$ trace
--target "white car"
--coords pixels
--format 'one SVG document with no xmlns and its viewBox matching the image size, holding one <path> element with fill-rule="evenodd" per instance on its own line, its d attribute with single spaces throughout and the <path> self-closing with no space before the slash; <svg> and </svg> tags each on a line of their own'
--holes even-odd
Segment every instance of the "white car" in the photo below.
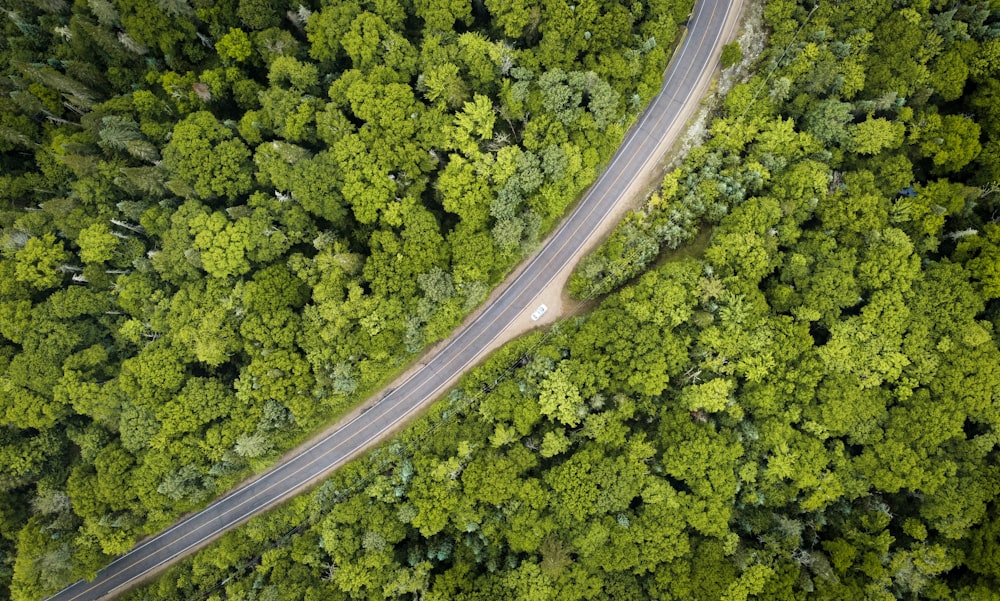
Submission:
<svg viewBox="0 0 1000 601">
<path fill-rule="evenodd" d="M 545 304 L 541 304 L 532 312 L 531 317 L 532 321 L 536 321 L 545 314 L 547 310 L 547 306 Z"/>
</svg>

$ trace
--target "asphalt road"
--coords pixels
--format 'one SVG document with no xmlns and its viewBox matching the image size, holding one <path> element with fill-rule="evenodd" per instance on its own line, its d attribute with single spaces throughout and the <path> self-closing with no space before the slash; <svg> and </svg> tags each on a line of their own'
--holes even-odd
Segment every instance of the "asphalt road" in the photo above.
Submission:
<svg viewBox="0 0 1000 601">
<path fill-rule="evenodd" d="M 79 581 L 54 596 L 53 601 L 92 601 L 114 596 L 138 580 L 188 554 L 215 537 L 318 481 L 363 449 L 377 443 L 420 408 L 434 400 L 489 349 L 511 323 L 534 309 L 537 295 L 555 274 L 579 259 L 582 249 L 631 184 L 660 159 L 658 151 L 668 130 L 688 112 L 705 73 L 715 69 L 714 59 L 731 13 L 740 9 L 740 0 L 699 0 L 689 21 L 687 36 L 674 56 L 662 90 L 629 133 L 607 169 L 537 254 L 473 321 L 454 334 L 450 341 L 405 381 L 364 412 L 255 479 L 144 542 L 103 569 L 93 582 Z"/>
</svg>

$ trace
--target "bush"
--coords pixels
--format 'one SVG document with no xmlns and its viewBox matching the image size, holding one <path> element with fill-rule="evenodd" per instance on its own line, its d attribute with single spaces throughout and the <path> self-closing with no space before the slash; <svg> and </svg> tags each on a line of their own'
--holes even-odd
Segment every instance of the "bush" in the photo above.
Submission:
<svg viewBox="0 0 1000 601">
<path fill-rule="evenodd" d="M 742 59 L 743 55 L 742 50 L 738 42 L 735 41 L 723 46 L 720 62 L 723 68 L 726 69 L 738 64 Z"/>
</svg>

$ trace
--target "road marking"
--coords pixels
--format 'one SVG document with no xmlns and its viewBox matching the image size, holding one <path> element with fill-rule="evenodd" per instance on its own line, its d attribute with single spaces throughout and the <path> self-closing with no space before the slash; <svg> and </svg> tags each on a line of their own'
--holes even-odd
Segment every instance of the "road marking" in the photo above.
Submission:
<svg viewBox="0 0 1000 601">
<path fill-rule="evenodd" d="M 286 463 L 280 465 L 223 496 L 201 511 L 191 515 L 136 547 L 127 554 L 112 561 L 102 572 L 129 558 L 151 544 L 159 542 L 170 533 L 200 518 L 205 520 L 206 513 L 270 477 L 276 476 L 293 467 L 310 453 L 325 445 L 360 419 L 370 417 L 370 421 L 308 462 L 215 517 L 209 518 L 202 524 L 142 558 L 137 559 L 113 573 L 103 577 L 104 581 L 114 578 L 126 570 L 144 561 L 150 560 L 169 546 L 174 546 L 220 519 L 228 519 L 227 523 L 157 563 L 142 573 L 132 577 L 103 594 L 110 594 L 147 574 L 265 508 L 277 502 L 322 476 L 391 429 L 421 406 L 426 399 L 433 398 L 449 381 L 448 377 L 423 396 L 423 401 L 413 404 L 400 415 L 363 441 L 353 450 L 336 459 L 298 485 L 259 504 L 253 509 L 233 519 L 229 516 L 240 508 L 314 465 L 379 422 L 383 418 L 390 417 L 392 411 L 411 398 L 422 387 L 433 384 L 434 377 L 439 376 L 439 370 L 432 367 L 433 362 L 440 360 L 445 362 L 440 368 L 448 367 L 457 360 L 508 313 L 512 310 L 516 313 L 480 348 L 485 349 L 502 334 L 519 315 L 523 309 L 514 309 L 517 302 L 532 290 L 532 286 L 553 262 L 571 243 L 598 210 L 635 160 L 644 155 L 634 154 L 627 159 L 624 166 L 609 184 L 606 180 L 615 166 L 637 142 L 641 148 L 653 138 L 651 133 L 640 136 L 656 107 L 662 107 L 661 100 L 669 105 L 678 102 L 675 96 L 666 97 L 671 82 L 678 73 L 678 69 L 671 71 L 656 97 L 634 126 L 634 134 L 626 139 L 609 164 L 591 186 L 592 191 L 607 183 L 607 189 L 598 197 L 587 193 L 581 203 L 587 214 L 575 212 L 557 228 L 550 239 L 554 243 L 562 236 L 567 237 L 558 247 L 546 246 L 533 257 L 506 289 L 498 296 L 496 302 L 461 331 L 433 358 L 422 368 L 404 380 L 397 389 L 387 394 L 369 408 L 382 410 L 376 415 L 366 410 L 333 432 L 325 436 Z M 550 248 L 554 248 L 542 267 L 519 293 L 514 291 L 521 281 Z M 396 391 L 410 383 L 418 376 L 423 376 L 423 382 L 414 382 L 412 391 L 406 392 L 398 401 L 383 405 Z M 696 55 L 702 48 L 719 3 L 715 2 L 698 45 L 694 51 Z M 655 157 L 648 153 L 637 170 L 629 179 L 625 189 L 631 187 L 649 162 Z M 725 22 L 730 14 L 726 11 L 724 20 L 717 32 L 709 58 L 714 54 L 719 38 L 723 35 Z M 674 66 L 679 66 L 691 48 L 685 39 Z M 603 221 L 621 198 L 621 194 L 606 206 L 598 221 Z M 480 359 L 481 351 L 464 362 L 454 373 L 460 373 L 471 364 Z M 475 334 L 470 334 L 493 309 L 497 314 Z M 96 582 L 67 601 L 73 601 L 100 586 L 101 582 Z M 706 2 L 699 2 L 695 15 L 689 22 L 696 23 L 702 14 Z M 452 350 L 464 336 L 472 336 L 471 340 L 460 348 Z M 691 73 L 694 64 L 689 62 L 681 79 L 682 83 Z M 665 109 L 655 120 L 654 127 L 658 129 L 666 115 Z M 696 86 L 690 86 L 681 107 L 690 100 Z M 572 254 L 588 241 L 589 235 L 581 240 Z M 501 303 L 510 293 L 515 296 Z M 425 376 L 428 366 L 432 373 Z M 451 358 L 441 359 L 451 352 Z"/>
</svg>

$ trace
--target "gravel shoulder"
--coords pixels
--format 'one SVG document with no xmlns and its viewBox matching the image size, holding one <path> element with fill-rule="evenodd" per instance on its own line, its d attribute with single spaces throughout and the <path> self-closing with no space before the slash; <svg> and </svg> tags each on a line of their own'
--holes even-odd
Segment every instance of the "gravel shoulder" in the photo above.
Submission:
<svg viewBox="0 0 1000 601">
<path fill-rule="evenodd" d="M 717 68 L 703 72 L 696 89 L 690 96 L 683 110 L 683 118 L 674 122 L 661 137 L 660 142 L 645 164 L 643 171 L 624 191 L 622 199 L 591 233 L 586 243 L 575 256 L 573 261 L 558 272 L 536 297 L 534 307 L 544 303 L 549 309 L 539 321 L 532 321 L 528 312 L 509 325 L 490 346 L 487 352 L 491 352 L 510 341 L 536 328 L 550 325 L 561 318 L 586 311 L 588 304 L 572 299 L 567 292 L 567 283 L 576 265 L 607 238 L 629 210 L 639 207 L 662 179 L 665 171 L 666 158 L 682 138 L 690 120 L 696 115 L 713 82 L 721 72 L 719 61 L 723 45 L 736 39 L 746 2 L 739 0 L 737 10 L 732 11 L 727 21 L 721 42 L 715 50 L 711 62 Z M 521 262 L 521 267 L 510 274 L 503 284 L 497 287 L 483 306 L 492 302 L 509 282 L 516 278 L 523 266 L 528 264 L 531 256 Z"/>
</svg>

